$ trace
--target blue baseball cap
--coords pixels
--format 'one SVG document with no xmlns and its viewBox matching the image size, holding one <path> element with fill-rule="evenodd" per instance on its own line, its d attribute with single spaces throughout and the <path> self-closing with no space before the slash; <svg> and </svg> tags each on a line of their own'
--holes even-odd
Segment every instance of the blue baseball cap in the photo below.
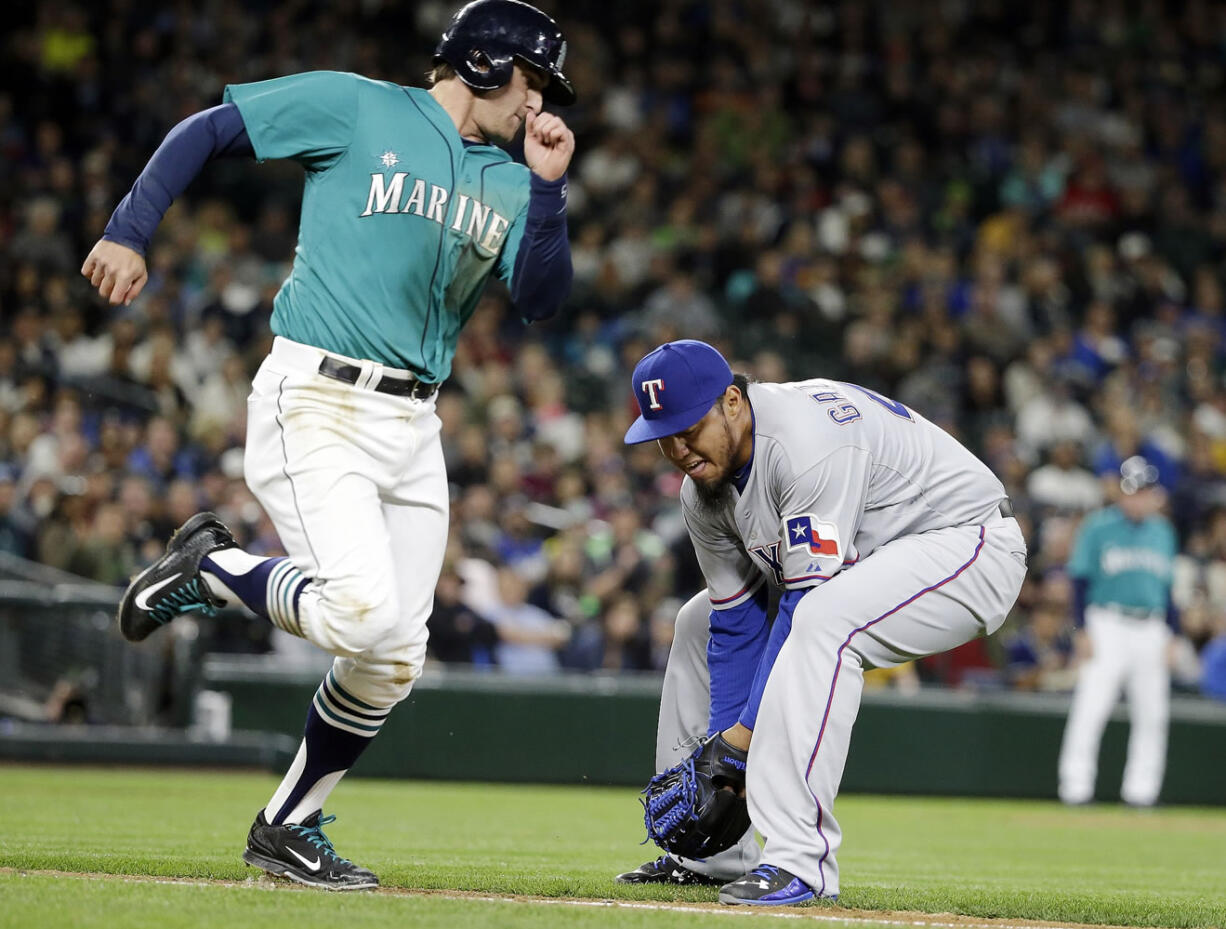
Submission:
<svg viewBox="0 0 1226 929">
<path fill-rule="evenodd" d="M 700 420 L 734 380 L 729 364 L 718 351 L 709 344 L 695 340 L 678 340 L 663 344 L 644 356 L 636 366 L 632 378 L 632 386 L 641 414 L 625 433 L 624 444 L 636 444 L 671 436 L 688 429 Z"/>
</svg>

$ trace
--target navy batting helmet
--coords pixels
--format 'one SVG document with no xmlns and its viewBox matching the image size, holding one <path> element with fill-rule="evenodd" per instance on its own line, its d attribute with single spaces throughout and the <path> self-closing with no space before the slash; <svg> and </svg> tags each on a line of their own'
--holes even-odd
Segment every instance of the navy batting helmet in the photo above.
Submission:
<svg viewBox="0 0 1226 929">
<path fill-rule="evenodd" d="M 1157 468 L 1141 455 L 1134 455 L 1123 461 L 1120 467 L 1121 479 L 1120 485 L 1123 494 L 1132 495 L 1159 482 L 1159 472 Z"/>
<path fill-rule="evenodd" d="M 567 45 L 555 21 L 543 12 L 520 0 L 473 0 L 456 13 L 435 50 L 435 61 L 444 61 L 451 65 L 465 84 L 477 91 L 489 91 L 504 86 L 511 80 L 515 59 L 520 59 L 547 75 L 549 79 L 542 96 L 554 104 L 569 105 L 575 101 L 574 88 L 562 72 Z"/>
</svg>

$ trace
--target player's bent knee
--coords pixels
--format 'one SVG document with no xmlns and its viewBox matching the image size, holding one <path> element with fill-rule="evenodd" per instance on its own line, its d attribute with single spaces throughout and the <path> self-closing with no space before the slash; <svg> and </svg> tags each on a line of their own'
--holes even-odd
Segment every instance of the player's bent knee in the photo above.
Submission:
<svg viewBox="0 0 1226 929">
<path fill-rule="evenodd" d="M 710 634 L 710 604 L 705 591 L 690 599 L 679 611 L 676 619 L 674 631 L 674 641 L 678 643 L 694 644 L 704 649 Z"/>
<path fill-rule="evenodd" d="M 404 700 L 410 693 L 414 684 L 423 672 L 425 660 L 425 650 L 424 645 L 419 649 L 406 650 L 400 649 L 386 655 L 367 655 L 346 663 L 343 686 L 358 698 L 374 706 L 390 707 Z"/>
<path fill-rule="evenodd" d="M 322 604 L 335 646 L 335 650 L 343 654 L 356 655 L 367 653 L 378 648 L 380 642 L 385 640 L 399 622 L 399 608 L 393 598 L 380 602 L 360 597 L 345 596 L 335 591 L 330 591 Z"/>
<path fill-rule="evenodd" d="M 831 654 L 850 649 L 854 650 L 860 637 L 853 634 L 858 625 L 854 617 L 842 617 L 836 614 L 807 617 L 800 616 L 799 612 L 793 619 L 789 640 L 793 639 L 825 654 Z"/>
</svg>

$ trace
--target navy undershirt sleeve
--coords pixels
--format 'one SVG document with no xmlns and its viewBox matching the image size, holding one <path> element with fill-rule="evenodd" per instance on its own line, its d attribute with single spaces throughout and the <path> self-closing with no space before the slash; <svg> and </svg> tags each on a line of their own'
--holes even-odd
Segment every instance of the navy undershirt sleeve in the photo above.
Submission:
<svg viewBox="0 0 1226 929">
<path fill-rule="evenodd" d="M 762 583 L 751 598 L 736 606 L 710 612 L 711 634 L 708 643 L 707 660 L 710 677 L 710 698 L 709 735 L 726 729 L 734 724 L 746 706 L 767 638 L 766 632 L 769 597 L 768 584 Z"/>
<path fill-rule="evenodd" d="M 1071 577 L 1072 595 L 1072 611 L 1075 628 L 1084 628 L 1085 622 L 1085 613 L 1089 580 L 1083 577 Z"/>
<path fill-rule="evenodd" d="M 522 318 L 529 322 L 542 320 L 553 316 L 569 294 L 573 275 L 566 219 L 566 175 L 555 181 L 547 181 L 532 173 L 530 177 L 530 198 L 523 236 L 516 257 L 512 278 L 511 299 Z"/>
<path fill-rule="evenodd" d="M 769 637 L 762 650 L 750 691 L 738 721 L 748 729 L 753 730 L 765 686 L 782 645 L 790 633 L 794 611 L 801 598 L 813 588 L 786 590 L 782 593 L 777 609 L 776 615 Z"/>
<path fill-rule="evenodd" d="M 195 114 L 183 120 L 170 131 L 153 155 L 129 192 L 118 205 L 108 222 L 103 238 L 126 246 L 144 255 L 158 224 L 173 201 L 181 194 L 209 160 L 225 156 L 255 155 L 238 107 L 233 104 L 224 104 Z"/>
</svg>

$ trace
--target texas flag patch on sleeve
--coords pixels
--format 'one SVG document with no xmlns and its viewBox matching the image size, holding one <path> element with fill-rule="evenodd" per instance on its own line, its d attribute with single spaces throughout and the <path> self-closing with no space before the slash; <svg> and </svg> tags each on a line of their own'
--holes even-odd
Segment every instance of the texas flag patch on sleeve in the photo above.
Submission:
<svg viewBox="0 0 1226 929">
<path fill-rule="evenodd" d="M 842 558 L 842 551 L 837 526 L 832 523 L 821 520 L 812 514 L 807 513 L 785 518 L 785 525 L 787 536 L 787 546 L 789 550 L 804 548 L 812 556 Z"/>
</svg>

